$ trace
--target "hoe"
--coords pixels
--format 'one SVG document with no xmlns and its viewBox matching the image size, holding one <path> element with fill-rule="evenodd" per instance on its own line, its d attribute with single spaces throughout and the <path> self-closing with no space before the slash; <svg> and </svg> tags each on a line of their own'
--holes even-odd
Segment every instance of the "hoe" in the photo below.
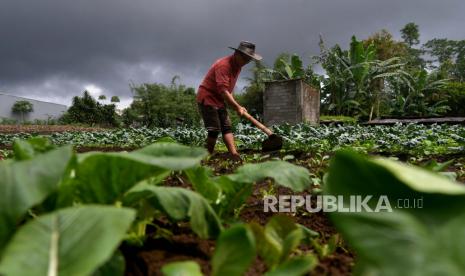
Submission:
<svg viewBox="0 0 465 276">
<path fill-rule="evenodd" d="M 247 113 L 246 113 L 242 115 L 251 122 L 258 128 L 268 135 L 268 138 L 263 141 L 262 144 L 262 150 L 263 152 L 276 151 L 281 149 L 283 144 L 283 140 L 282 137 L 275 134 L 272 131 L 249 114 Z"/>
</svg>

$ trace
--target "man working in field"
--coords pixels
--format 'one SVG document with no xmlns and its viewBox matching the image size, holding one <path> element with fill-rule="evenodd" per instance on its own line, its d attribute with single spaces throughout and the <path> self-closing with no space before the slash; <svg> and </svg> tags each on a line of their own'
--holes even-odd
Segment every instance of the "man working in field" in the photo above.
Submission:
<svg viewBox="0 0 465 276">
<path fill-rule="evenodd" d="M 236 102 L 232 94 L 242 67 L 252 60 L 262 60 L 261 56 L 255 53 L 255 44 L 243 40 L 237 48 L 229 47 L 234 50 L 234 54 L 219 59 L 212 65 L 198 89 L 197 98 L 198 106 L 208 133 L 206 147 L 210 154 L 213 153 L 214 149 L 219 133 L 222 133 L 223 140 L 227 147 L 233 159 L 240 160 L 240 156 L 236 149 L 230 121 L 225 103 L 235 109 L 239 116 L 241 116 L 248 111 Z"/>
</svg>

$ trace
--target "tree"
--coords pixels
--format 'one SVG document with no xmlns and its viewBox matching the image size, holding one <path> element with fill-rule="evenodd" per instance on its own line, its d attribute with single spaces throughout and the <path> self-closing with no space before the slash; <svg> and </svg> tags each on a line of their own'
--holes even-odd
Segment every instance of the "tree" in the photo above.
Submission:
<svg viewBox="0 0 465 276">
<path fill-rule="evenodd" d="M 465 40 L 461 40 L 463 41 L 458 41 L 456 44 L 456 50 L 457 56 L 456 58 L 455 67 L 453 71 L 453 75 L 454 79 L 460 82 L 465 82 Z"/>
<path fill-rule="evenodd" d="M 431 56 L 436 57 L 436 61 L 440 64 L 441 64 L 449 60 L 454 60 L 454 57 L 456 48 L 456 42 L 452 40 L 444 39 L 433 39 L 426 42 L 423 46 L 423 47 Z"/>
<path fill-rule="evenodd" d="M 14 113 L 18 113 L 21 115 L 21 119 L 23 123 L 25 122 L 24 117 L 24 115 L 29 113 L 32 112 L 33 112 L 33 104 L 28 101 L 16 101 L 12 107 L 12 112 Z"/>
<path fill-rule="evenodd" d="M 447 91 L 447 104 L 450 108 L 450 111 L 448 113 L 449 116 L 465 116 L 465 83 L 463 82 L 451 82 L 446 85 L 445 91 Z"/>
<path fill-rule="evenodd" d="M 449 78 L 455 81 L 459 81 L 460 82 L 465 80 L 465 40 L 458 41 L 445 39 L 433 39 L 422 45 L 426 52 L 427 51 L 429 55 L 435 58 L 435 59 L 431 61 L 432 66 L 430 67 L 433 69 L 437 69 L 444 78 Z"/>
<path fill-rule="evenodd" d="M 403 59 L 408 56 L 408 47 L 403 43 L 395 40 L 390 32 L 384 29 L 380 31 L 373 34 L 365 40 L 363 40 L 364 47 L 368 47 L 369 45 L 373 44 L 376 49 L 376 55 L 377 59 L 383 61 L 394 57 L 398 57 Z"/>
<path fill-rule="evenodd" d="M 405 59 L 408 63 L 407 70 L 411 73 L 415 73 L 419 70 L 423 70 L 426 65 L 426 61 L 421 56 L 426 52 L 422 50 L 412 47 L 420 43 L 420 30 L 417 24 L 410 22 L 403 27 L 400 31 L 405 44 L 407 45 L 407 54 Z"/>
<path fill-rule="evenodd" d="M 401 31 L 402 37 L 407 45 L 411 48 L 415 45 L 419 44 L 419 39 L 420 35 L 419 30 L 419 26 L 412 22 L 409 22 L 411 23 L 406 24 L 402 30 L 401 28 Z"/>
<path fill-rule="evenodd" d="M 171 127 L 176 125 L 180 122 L 191 126 L 200 124 L 200 116 L 197 109 L 195 90 L 176 83 L 176 80 L 180 78 L 175 76 L 170 86 L 156 83 L 152 84 L 132 85 L 131 89 L 134 95 L 133 101 L 128 109 L 123 111 L 125 123 L 129 125 L 136 122 L 149 127 Z"/>
<path fill-rule="evenodd" d="M 98 100 L 106 100 L 106 96 L 104 95 L 100 95 L 98 98 Z"/>
<path fill-rule="evenodd" d="M 111 102 L 114 103 L 119 103 L 120 101 L 119 97 L 117 96 L 112 96 L 111 98 Z"/>
<path fill-rule="evenodd" d="M 330 49 L 326 49 L 322 40 L 320 43 L 322 53 L 319 58 L 319 61 L 325 70 L 328 77 L 323 80 L 322 95 L 324 111 L 336 115 L 362 116 L 371 118 L 374 111 L 378 117 L 381 113 L 380 108 L 383 100 L 387 97 L 383 95 L 384 89 L 384 79 L 396 76 L 409 75 L 402 70 L 404 65 L 399 58 L 395 57 L 385 60 L 377 60 L 376 49 L 373 43 L 365 47 L 363 41 L 358 41 L 354 35 L 351 42 L 349 51 L 343 51 L 338 44 Z"/>
<path fill-rule="evenodd" d="M 61 119 L 65 123 L 79 123 L 92 125 L 113 126 L 118 126 L 118 117 L 116 113 L 116 108 L 115 104 L 105 105 L 98 102 L 90 95 L 88 91 L 84 91 L 83 95 L 82 97 L 74 96 L 71 107 L 66 112 Z"/>
<path fill-rule="evenodd" d="M 406 78 L 408 82 L 403 82 L 397 94 L 393 95 L 392 107 L 392 113 L 397 115 L 406 116 L 437 116 L 443 114 L 449 110 L 446 97 L 444 90 L 447 84 L 447 79 L 441 79 L 438 75 L 433 73 L 429 74 L 425 69 L 419 70 Z"/>
<path fill-rule="evenodd" d="M 263 71 L 265 67 L 260 61 L 255 61 L 254 66 L 251 70 L 252 74 L 252 78 L 247 78 L 248 84 L 244 89 L 245 91 L 244 93 L 237 96 L 237 99 L 240 104 L 246 108 L 251 115 L 257 118 L 263 118 L 263 95 L 265 88 L 263 76 Z"/>
</svg>

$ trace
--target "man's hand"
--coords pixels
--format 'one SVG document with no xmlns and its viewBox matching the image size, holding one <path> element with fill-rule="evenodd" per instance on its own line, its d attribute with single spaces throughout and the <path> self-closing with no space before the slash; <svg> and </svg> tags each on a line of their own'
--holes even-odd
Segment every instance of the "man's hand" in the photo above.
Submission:
<svg viewBox="0 0 465 276">
<path fill-rule="evenodd" d="M 224 91 L 222 94 L 223 97 L 227 103 L 235 109 L 238 115 L 242 117 L 243 115 L 247 113 L 247 110 L 238 103 L 236 101 L 233 97 L 231 93 L 228 92 L 230 91 Z"/>
<path fill-rule="evenodd" d="M 238 105 L 236 109 L 237 114 L 242 117 L 243 115 L 247 113 L 247 112 L 246 108 L 242 107 L 243 106 Z"/>
</svg>

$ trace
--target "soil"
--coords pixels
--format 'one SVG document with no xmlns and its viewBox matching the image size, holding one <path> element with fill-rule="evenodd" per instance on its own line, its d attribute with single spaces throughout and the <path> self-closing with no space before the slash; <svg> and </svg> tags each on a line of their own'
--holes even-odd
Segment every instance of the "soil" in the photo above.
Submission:
<svg viewBox="0 0 465 276">
<path fill-rule="evenodd" d="M 10 134 L 19 133 L 26 133 L 47 134 L 51 134 L 57 132 L 78 132 L 87 131 L 94 132 L 107 130 L 109 129 L 94 127 L 86 127 L 67 125 L 0 125 L 0 133 L 12 133 Z"/>
<path fill-rule="evenodd" d="M 116 146 L 110 145 L 112 146 L 75 146 L 75 148 L 76 152 L 81 153 L 89 152 L 93 151 L 106 152 L 113 152 L 132 151 L 140 148 L 136 147 L 124 147 Z M 0 150 L 12 150 L 12 145 L 0 145 Z"/>
<path fill-rule="evenodd" d="M 133 147 L 129 147 L 109 146 L 104 146 L 106 147 L 98 146 L 82 146 L 78 147 L 75 147 L 77 153 L 82 153 L 94 151 L 105 152 L 118 152 L 127 151 L 129 152 L 140 148 Z"/>
</svg>

